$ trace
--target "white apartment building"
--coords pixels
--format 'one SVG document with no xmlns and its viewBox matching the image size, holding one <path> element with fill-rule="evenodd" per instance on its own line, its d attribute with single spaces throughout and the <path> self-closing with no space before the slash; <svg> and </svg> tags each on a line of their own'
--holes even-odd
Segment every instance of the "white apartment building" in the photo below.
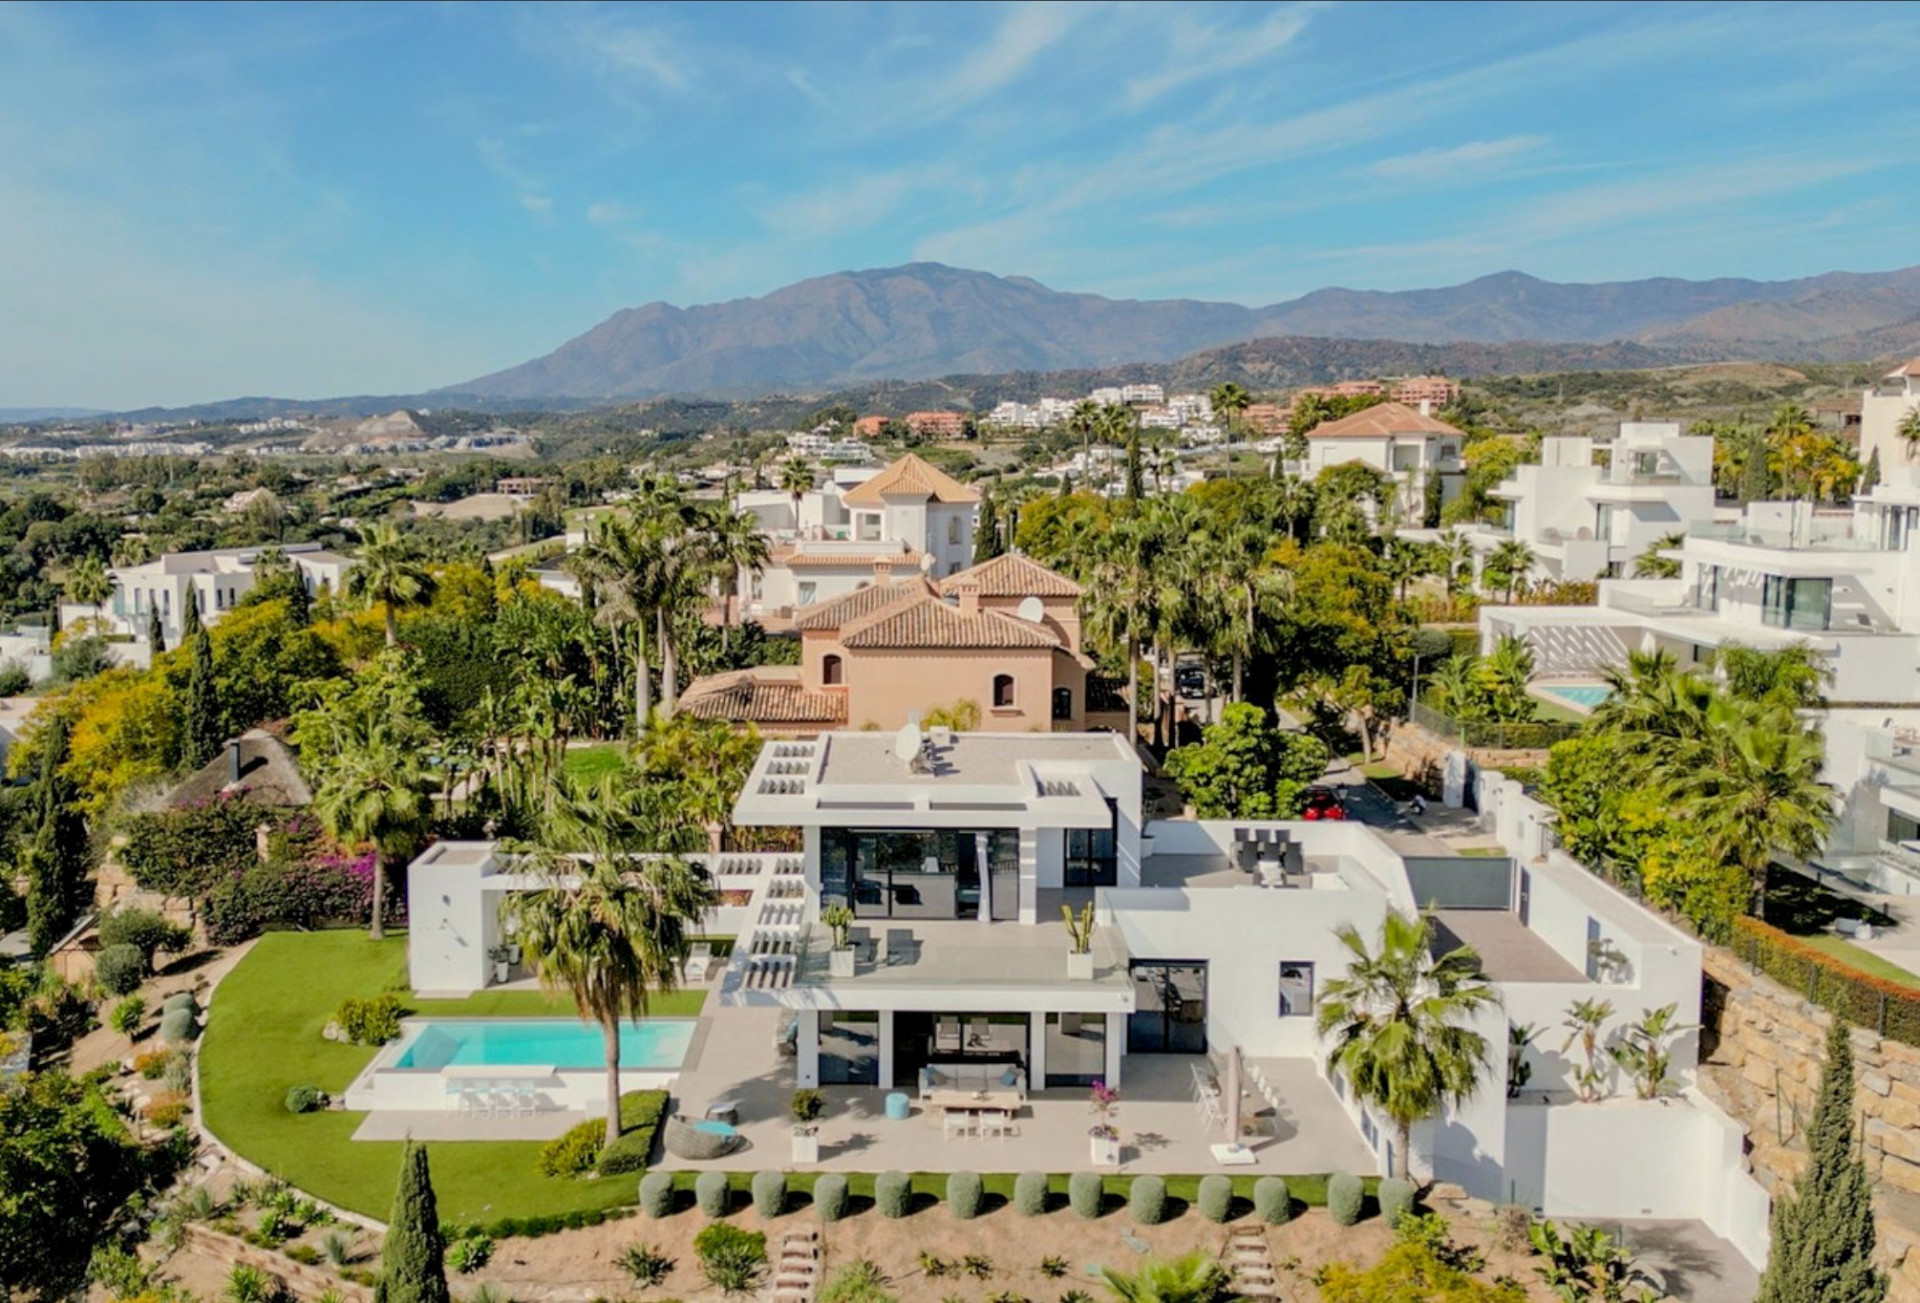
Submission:
<svg viewBox="0 0 1920 1303">
<path fill-rule="evenodd" d="M 1860 433 L 1860 455 L 1863 462 L 1878 451 L 1884 477 L 1893 478 L 1895 468 L 1912 468 L 1920 464 L 1920 448 L 1912 447 L 1899 434 L 1899 427 L 1908 414 L 1920 407 L 1920 358 L 1914 358 L 1892 371 L 1863 392 Z"/>
<path fill-rule="evenodd" d="M 1585 580 L 1631 576 L 1635 560 L 1661 539 L 1687 531 L 1691 524 L 1715 519 L 1712 437 L 1686 436 L 1678 422 L 1623 422 L 1615 439 L 1603 443 L 1586 436 L 1555 436 L 1542 439 L 1540 464 L 1521 465 L 1491 493 L 1506 504 L 1505 521 L 1500 527 L 1479 523 L 1459 527 L 1476 551 L 1476 565 L 1503 542 L 1518 539 L 1535 553 L 1534 579 Z M 1430 541 L 1439 538 L 1444 531 L 1418 531 L 1408 536 Z"/>
<path fill-rule="evenodd" d="M 1428 482 L 1439 480 L 1443 504 L 1459 495 L 1464 473 L 1462 454 L 1465 432 L 1402 403 L 1385 402 L 1317 426 L 1307 434 L 1306 471 L 1310 479 L 1331 466 L 1357 461 L 1390 475 L 1396 486 L 1393 514 L 1398 524 L 1419 525 L 1423 517 Z"/>
<path fill-rule="evenodd" d="M 118 566 L 108 569 L 113 587 L 111 599 L 97 612 L 90 606 L 62 601 L 59 614 L 62 627 L 70 627 L 75 621 L 101 619 L 109 635 L 145 641 L 152 609 L 159 609 L 168 647 L 178 646 L 189 594 L 197 594 L 202 622 L 212 625 L 254 587 L 256 563 L 268 547 L 251 547 L 168 554 L 135 566 Z M 325 550 L 317 543 L 278 544 L 278 550 L 296 567 L 311 594 L 325 587 L 339 593 L 354 559 Z"/>
<path fill-rule="evenodd" d="M 1552 1215 L 1696 1217 L 1757 1262 L 1764 1258 L 1767 1197 L 1743 1170 L 1740 1129 L 1696 1092 L 1701 946 L 1551 849 L 1548 812 L 1495 772 L 1480 775 L 1479 801 L 1507 856 L 1412 856 L 1361 823 L 1144 820 L 1140 760 L 1113 734 L 955 734 L 907 727 L 897 734 L 850 732 L 768 743 L 735 803 L 735 824 L 801 828 L 801 853 L 711 865 L 736 901 L 714 925 L 738 934 L 709 1015 L 703 1065 L 673 1086 L 697 1108 L 704 1097 L 731 1099 L 760 1147 L 787 1144 L 786 1095 L 799 1086 L 876 1101 L 880 1091 L 934 1112 L 960 1091 L 1026 1117 L 1001 1160 L 1017 1168 L 1070 1171 L 1086 1164 L 1086 1086 L 1101 1080 L 1125 1095 L 1123 1126 L 1155 1132 L 1159 1144 L 1128 1151 L 1131 1171 L 1391 1171 L 1400 1137 L 1327 1066 L 1313 1014 L 1326 983 L 1350 971 L 1339 929 L 1350 924 L 1371 942 L 1387 913 L 1436 908 L 1436 948 L 1472 944 L 1502 999 L 1473 1020 L 1490 1051 L 1480 1087 L 1467 1102 L 1413 1129 L 1413 1170 Z M 494 985 L 502 894 L 535 886 L 495 843 L 462 843 L 431 849 L 409 872 L 412 986 L 451 995 Z M 1523 1052 L 1531 1075 L 1517 1094 L 1507 1089 L 1509 1023 L 1555 1027 L 1575 1000 L 1611 1001 L 1613 1030 L 1671 1002 L 1679 1014 L 1669 1095 L 1640 1101 L 1630 1081 L 1609 1071 L 1602 1103 L 1573 1103 L 1573 1058 L 1545 1036 Z M 1195 1106 L 1197 1082 L 1230 1056 L 1272 1109 L 1270 1130 L 1244 1141 Z M 893 1127 L 881 1127 L 845 1161 L 884 1168 Z M 1061 913 L 1091 904 L 1094 927 L 1077 953 Z M 836 906 L 852 911 L 843 949 L 821 918 Z M 954 1162 L 977 1166 L 979 1150 L 955 1144 Z"/>
</svg>

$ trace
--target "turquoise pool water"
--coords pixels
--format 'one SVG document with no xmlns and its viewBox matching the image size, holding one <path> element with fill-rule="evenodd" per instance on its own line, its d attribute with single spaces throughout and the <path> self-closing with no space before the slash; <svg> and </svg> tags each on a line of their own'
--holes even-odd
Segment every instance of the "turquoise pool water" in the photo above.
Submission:
<svg viewBox="0 0 1920 1303">
<path fill-rule="evenodd" d="M 1611 689 L 1604 685 L 1541 685 L 1539 692 L 1563 700 L 1577 707 L 1590 710 L 1599 706 L 1611 695 Z"/>
<path fill-rule="evenodd" d="M 575 1019 L 514 1018 L 430 1021 L 423 1023 L 394 1063 L 395 1068 L 432 1070 L 450 1066 L 548 1066 L 556 1068 L 591 1069 L 605 1066 L 604 1045 L 600 1029 Z M 663 1020 L 622 1024 L 620 1035 L 622 1070 L 671 1070 L 680 1067 L 686 1055 L 694 1029 L 693 1020 Z"/>
</svg>

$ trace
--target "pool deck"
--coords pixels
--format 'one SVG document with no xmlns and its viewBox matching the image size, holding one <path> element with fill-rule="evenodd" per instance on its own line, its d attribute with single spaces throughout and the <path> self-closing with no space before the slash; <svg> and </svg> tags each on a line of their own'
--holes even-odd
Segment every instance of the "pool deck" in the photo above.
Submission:
<svg viewBox="0 0 1920 1303">
<path fill-rule="evenodd" d="M 492 1117 L 464 1115 L 454 1111 L 380 1110 L 369 1112 L 351 1138 L 355 1141 L 533 1141 L 542 1142 L 556 1138 L 590 1117 L 583 1111 L 552 1109 L 527 1117 Z"/>
</svg>

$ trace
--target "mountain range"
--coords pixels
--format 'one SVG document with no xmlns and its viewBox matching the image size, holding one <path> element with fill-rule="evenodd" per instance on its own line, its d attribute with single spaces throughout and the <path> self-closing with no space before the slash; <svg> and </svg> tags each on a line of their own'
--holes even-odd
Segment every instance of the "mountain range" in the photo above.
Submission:
<svg viewBox="0 0 1920 1303">
<path fill-rule="evenodd" d="M 1446 288 L 1394 292 L 1324 289 L 1266 308 L 1195 300 L 1124 300 L 1056 291 L 1027 278 L 915 262 L 896 268 L 842 272 L 798 282 L 764 296 L 683 308 L 659 302 L 621 311 L 541 358 L 435 392 L 438 396 L 482 399 L 490 404 L 627 401 L 670 394 L 733 396 L 842 387 L 880 380 L 1107 368 L 1128 363 L 1167 363 L 1204 350 L 1256 340 L 1292 340 L 1294 352 L 1339 353 L 1335 345 L 1364 341 L 1411 345 L 1539 345 L 1559 363 L 1583 353 L 1554 345 L 1605 346 L 1625 367 L 1752 358 L 1787 361 L 1868 359 L 1920 352 L 1920 266 L 1882 273 L 1834 273 L 1788 281 L 1654 279 L 1591 284 L 1557 284 L 1510 270 Z"/>
</svg>

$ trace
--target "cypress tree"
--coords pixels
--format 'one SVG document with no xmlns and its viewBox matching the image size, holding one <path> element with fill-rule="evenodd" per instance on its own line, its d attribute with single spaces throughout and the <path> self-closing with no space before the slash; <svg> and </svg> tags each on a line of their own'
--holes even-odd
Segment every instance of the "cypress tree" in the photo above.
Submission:
<svg viewBox="0 0 1920 1303">
<path fill-rule="evenodd" d="M 182 618 L 183 643 L 202 631 L 203 625 L 200 616 L 199 600 L 197 590 L 189 589 L 186 603 Z"/>
<path fill-rule="evenodd" d="M 976 529 L 973 563 L 977 565 L 1001 555 L 1005 550 L 1002 542 L 997 508 L 993 497 L 990 493 L 983 498 L 979 519 Z"/>
<path fill-rule="evenodd" d="M 407 1142 L 382 1251 L 381 1274 L 375 1293 L 375 1303 L 451 1303 L 444 1262 L 445 1244 L 441 1234 L 426 1148 Z"/>
<path fill-rule="evenodd" d="M 1870 1181 L 1854 1143 L 1852 1120 L 1854 1104 L 1854 1070 L 1848 1025 L 1836 1016 L 1829 1033 L 1825 1068 L 1813 1117 L 1807 1131 L 1809 1164 L 1795 1184 L 1794 1197 L 1777 1199 L 1773 1207 L 1771 1253 L 1756 1303 L 1878 1303 L 1887 1295 L 1888 1279 L 1872 1265 L 1875 1238 Z"/>
<path fill-rule="evenodd" d="M 1771 494 L 1772 478 L 1767 462 L 1768 451 L 1766 437 L 1758 431 L 1750 431 L 1747 437 L 1745 457 L 1742 463 L 1739 485 L 1739 497 L 1744 502 L 1766 501 Z"/>
<path fill-rule="evenodd" d="M 224 740 L 214 676 L 214 663 L 209 635 L 197 620 L 197 603 L 188 604 L 190 630 L 185 640 L 191 656 L 185 701 L 186 718 L 183 733 L 183 761 L 187 767 L 198 770 L 217 755 Z"/>
<path fill-rule="evenodd" d="M 157 657 L 166 650 L 165 642 L 164 623 L 159 606 L 150 606 L 147 634 L 152 654 Z"/>
<path fill-rule="evenodd" d="M 84 820 L 75 807 L 73 785 L 60 771 L 69 758 L 70 725 L 64 714 L 53 715 L 39 740 L 40 754 L 27 814 L 34 822 L 34 832 L 23 857 L 27 891 L 29 945 L 35 956 L 44 956 L 78 917 L 85 904 L 88 862 L 88 843 Z"/>
<path fill-rule="evenodd" d="M 295 627 L 304 628 L 310 624 L 312 612 L 312 600 L 307 588 L 305 578 L 296 566 L 293 573 L 287 595 L 289 618 Z"/>
<path fill-rule="evenodd" d="M 1139 429 L 1136 425 L 1130 433 L 1125 446 L 1125 496 L 1130 503 L 1138 503 L 1144 494 L 1144 476 Z"/>
<path fill-rule="evenodd" d="M 1875 446 L 1870 455 L 1859 482 L 1858 491 L 1863 494 L 1868 493 L 1882 482 L 1882 473 L 1879 449 Z"/>
</svg>

